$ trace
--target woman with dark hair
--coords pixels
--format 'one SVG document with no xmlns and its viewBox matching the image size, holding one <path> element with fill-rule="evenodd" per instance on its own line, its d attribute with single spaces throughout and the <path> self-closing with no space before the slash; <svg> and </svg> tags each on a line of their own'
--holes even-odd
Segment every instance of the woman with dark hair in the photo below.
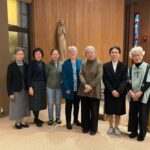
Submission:
<svg viewBox="0 0 150 150">
<path fill-rule="evenodd" d="M 120 136 L 121 132 L 118 127 L 120 119 L 120 116 L 125 114 L 125 99 L 126 95 L 127 77 L 127 66 L 123 63 L 119 61 L 121 51 L 119 47 L 118 46 L 114 46 L 110 48 L 109 53 L 111 60 L 103 65 L 103 80 L 105 87 L 104 93 L 105 107 L 105 113 L 107 114 L 107 118 L 109 123 L 109 128 L 107 132 L 109 134 L 113 134 L 113 133 Z M 113 114 L 115 117 L 115 124 L 113 128 L 113 125 Z"/>
<path fill-rule="evenodd" d="M 9 115 L 10 119 L 16 121 L 15 124 L 15 128 L 17 129 L 26 128 L 30 126 L 24 122 L 23 119 L 25 117 L 29 115 L 28 99 L 27 86 L 27 64 L 23 61 L 25 54 L 24 48 L 18 47 L 14 50 L 15 60 L 15 61 L 11 63 L 8 67 L 7 72 L 7 89 L 10 100 Z"/>
<path fill-rule="evenodd" d="M 42 127 L 43 121 L 39 119 L 39 111 L 45 109 L 46 109 L 46 77 L 45 68 L 45 64 L 42 60 L 42 58 L 44 55 L 43 50 L 40 48 L 35 48 L 34 52 L 33 50 L 33 55 L 34 59 L 30 64 L 29 66 L 28 77 L 29 95 L 29 109 L 33 111 L 34 117 L 34 122 L 38 127 Z"/>
<path fill-rule="evenodd" d="M 61 108 L 61 97 L 62 99 L 61 84 L 62 68 L 62 61 L 60 61 L 60 52 L 56 49 L 52 49 L 51 52 L 51 60 L 46 66 L 47 85 L 47 89 L 48 103 L 49 120 L 48 124 L 51 125 L 53 124 L 54 119 L 53 114 L 53 110 L 54 104 L 55 102 L 56 110 L 56 120 L 57 124 L 61 124 L 60 116 Z"/>
</svg>

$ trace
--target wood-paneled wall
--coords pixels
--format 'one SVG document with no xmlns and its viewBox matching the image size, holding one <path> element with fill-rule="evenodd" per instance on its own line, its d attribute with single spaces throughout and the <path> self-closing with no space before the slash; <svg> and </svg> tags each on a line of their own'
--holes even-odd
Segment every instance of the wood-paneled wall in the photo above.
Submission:
<svg viewBox="0 0 150 150">
<path fill-rule="evenodd" d="M 135 0 L 137 1 L 128 5 L 127 4 L 127 9 L 129 20 L 128 19 L 129 23 L 128 21 L 129 29 L 125 32 L 129 32 L 128 37 L 126 37 L 130 40 L 126 43 L 128 45 L 126 49 L 126 51 L 129 51 L 133 46 L 133 34 L 134 18 L 134 14 L 138 12 L 140 16 L 139 31 L 139 45 L 143 47 L 146 52 L 144 59 L 146 62 L 150 63 L 150 0 Z M 129 65 L 131 64 L 131 60 L 129 58 L 128 63 L 129 61 Z M 147 40 L 144 40 L 144 36 L 148 37 L 147 38 Z"/>
<path fill-rule="evenodd" d="M 63 19 L 66 28 L 67 38 L 67 45 L 74 45 L 78 47 L 79 51 L 79 57 L 84 58 L 84 50 L 87 45 L 93 45 L 97 50 L 99 60 L 100 58 L 104 62 L 108 61 L 109 59 L 108 51 L 111 46 L 117 45 L 123 48 L 124 24 L 124 0 L 32 0 L 33 10 L 33 29 L 34 47 L 39 47 L 43 48 L 45 53 L 45 58 L 44 56 L 45 61 L 49 61 L 50 57 L 50 49 L 57 47 L 56 42 L 56 34 L 57 24 L 60 19 Z M 121 55 L 121 59 L 123 58 Z"/>
<path fill-rule="evenodd" d="M 33 1 L 31 0 L 17 0 L 25 3 L 31 3 Z"/>
<path fill-rule="evenodd" d="M 9 103 L 9 99 L 7 95 L 6 88 L 6 72 L 8 64 L 10 61 L 10 56 L 8 48 L 8 30 L 7 13 L 7 1 L 5 0 L 0 0 L 0 14 L 4 14 L 2 15 L 0 15 L 0 26 L 1 24 L 0 31 L 0 70 L 1 68 L 0 73 L 0 109 L 2 108 L 4 111 L 2 114 L 0 110 L 0 117 L 8 114 Z"/>
</svg>

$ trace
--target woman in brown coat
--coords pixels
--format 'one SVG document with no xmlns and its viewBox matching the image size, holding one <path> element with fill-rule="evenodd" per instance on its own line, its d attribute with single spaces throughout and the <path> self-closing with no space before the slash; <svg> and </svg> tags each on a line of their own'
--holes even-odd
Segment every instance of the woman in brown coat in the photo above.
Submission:
<svg viewBox="0 0 150 150">
<path fill-rule="evenodd" d="M 98 120 L 99 110 L 101 85 L 102 71 L 102 66 L 101 62 L 96 59 L 96 50 L 93 46 L 89 46 L 87 47 L 86 48 L 85 54 L 87 58 L 87 59 L 83 64 L 80 71 L 80 78 L 81 84 L 79 90 L 78 95 L 81 96 L 81 117 L 82 123 L 83 133 L 87 133 L 90 131 L 91 136 L 92 135 L 95 135 L 97 131 L 98 125 Z"/>
</svg>

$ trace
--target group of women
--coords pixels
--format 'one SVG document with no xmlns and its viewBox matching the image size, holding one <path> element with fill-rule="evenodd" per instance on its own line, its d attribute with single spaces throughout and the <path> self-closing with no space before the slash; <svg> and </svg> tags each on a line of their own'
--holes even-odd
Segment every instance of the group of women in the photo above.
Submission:
<svg viewBox="0 0 150 150">
<path fill-rule="evenodd" d="M 121 132 L 118 126 L 120 121 L 120 116 L 126 114 L 125 101 L 127 92 L 130 100 L 128 131 L 132 133 L 128 137 L 133 138 L 137 137 L 137 141 L 143 141 L 145 137 L 147 129 L 148 109 L 148 103 L 150 92 L 150 75 L 149 66 L 143 59 L 145 52 L 140 46 L 132 48 L 130 52 L 130 57 L 134 63 L 128 72 L 127 65 L 119 61 L 121 51 L 119 47 L 114 46 L 109 49 L 110 61 L 103 65 L 96 57 L 96 49 L 92 46 L 86 46 L 85 53 L 86 59 L 83 63 L 77 56 L 78 51 L 76 46 L 69 46 L 68 49 L 69 58 L 63 62 L 60 59 L 60 52 L 56 49 L 52 49 L 50 53 L 51 55 L 51 61 L 45 65 L 45 63 L 41 60 L 44 55 L 42 48 L 36 48 L 33 52 L 34 60 L 28 65 L 23 61 L 25 54 L 24 48 L 18 47 L 14 50 L 15 60 L 8 66 L 7 77 L 7 87 L 10 100 L 10 111 L 9 115 L 11 120 L 15 120 L 15 127 L 18 129 L 30 127 L 24 120 L 24 117 L 30 115 L 29 111 L 33 111 L 35 126 L 42 127 L 44 122 L 39 119 L 39 111 L 45 109 L 46 109 L 46 94 L 47 92 L 48 109 L 49 119 L 48 124 L 52 126 L 55 120 L 57 124 L 61 124 L 61 101 L 62 97 L 65 98 L 65 105 L 66 127 L 68 130 L 72 129 L 71 119 L 72 107 L 74 107 L 73 117 L 74 124 L 82 127 L 82 133 L 90 133 L 90 135 L 95 135 L 98 130 L 98 122 L 101 93 L 101 81 L 102 79 L 105 87 L 104 93 L 105 107 L 104 109 L 109 123 L 108 134 L 113 134 L 120 135 Z M 81 101 L 81 123 L 78 119 L 80 99 Z M 53 111 L 54 103 L 56 106 L 56 118 L 54 119 Z M 138 130 L 138 125 L 139 127 L 139 133 Z"/>
</svg>

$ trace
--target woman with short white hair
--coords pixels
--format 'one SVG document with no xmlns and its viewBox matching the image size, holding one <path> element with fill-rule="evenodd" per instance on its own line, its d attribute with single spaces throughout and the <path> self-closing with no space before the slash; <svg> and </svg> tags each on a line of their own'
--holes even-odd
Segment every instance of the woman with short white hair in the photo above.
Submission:
<svg viewBox="0 0 150 150">
<path fill-rule="evenodd" d="M 128 131 L 132 133 L 128 136 L 131 138 L 135 138 L 136 136 L 138 141 L 143 141 L 146 135 L 147 129 L 148 110 L 148 101 L 150 94 L 150 73 L 149 66 L 145 61 L 144 63 L 143 58 L 145 54 L 145 52 L 142 47 L 139 46 L 132 48 L 130 52 L 129 53 L 130 58 L 132 59 L 134 63 L 129 70 L 129 77 L 128 86 L 130 102 L 129 113 Z M 138 125 L 139 127 L 139 134 L 138 131 Z"/>
<path fill-rule="evenodd" d="M 134 47 L 130 50 L 129 55 L 130 58 L 133 59 L 134 55 L 138 53 L 143 57 L 145 54 L 145 52 L 141 46 L 136 46 L 138 47 Z"/>
<path fill-rule="evenodd" d="M 77 59 L 77 53 L 78 51 L 76 47 L 74 46 L 69 46 L 68 49 L 69 56 L 70 58 L 65 61 L 62 67 L 62 89 L 63 95 L 66 100 L 65 110 L 66 118 L 66 128 L 70 130 L 71 128 L 72 130 L 71 119 L 72 105 L 74 105 L 74 123 L 78 126 L 80 126 L 81 125 L 78 119 L 79 107 L 80 99 L 77 95 L 77 93 L 79 86 L 80 82 L 79 77 L 79 73 L 82 62 L 80 59 Z"/>
<path fill-rule="evenodd" d="M 98 120 L 99 112 L 100 96 L 101 86 L 102 70 L 102 66 L 101 62 L 96 59 L 96 49 L 92 46 L 87 46 L 85 50 L 85 55 L 87 59 L 82 65 L 80 72 L 80 81 L 81 83 L 79 89 L 78 94 L 81 98 L 81 117 L 82 122 L 81 122 L 83 130 L 82 131 L 83 133 L 87 133 L 90 132 L 90 135 L 95 135 L 98 129 Z"/>
</svg>

